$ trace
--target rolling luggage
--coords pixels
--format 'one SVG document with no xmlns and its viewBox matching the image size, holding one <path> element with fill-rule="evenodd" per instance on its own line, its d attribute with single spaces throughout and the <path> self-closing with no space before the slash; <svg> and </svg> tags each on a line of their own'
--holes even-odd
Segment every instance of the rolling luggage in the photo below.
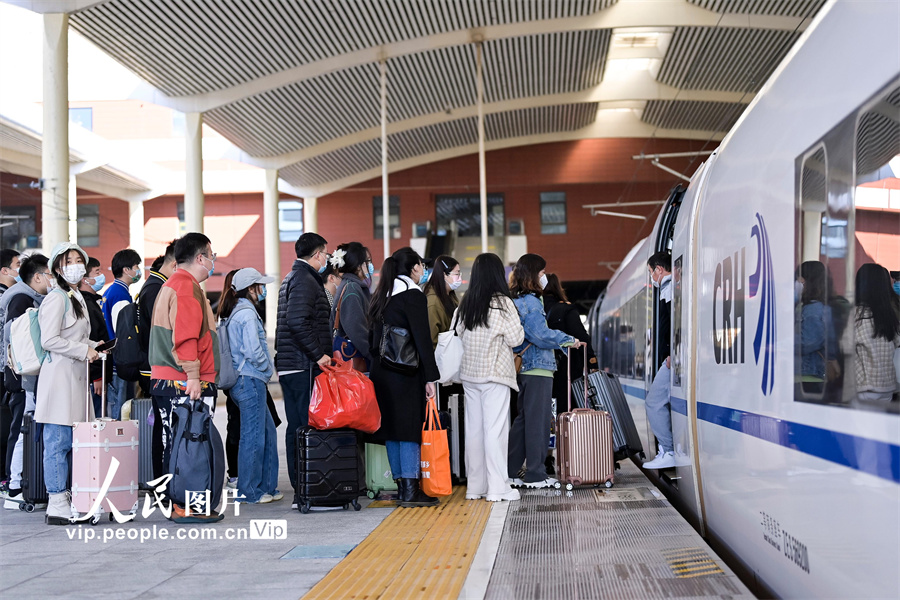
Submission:
<svg viewBox="0 0 900 600">
<path fill-rule="evenodd" d="M 33 413 L 27 412 L 23 416 L 21 432 L 23 437 L 23 466 L 21 482 L 22 494 L 22 502 L 18 508 L 27 512 L 34 512 L 36 504 L 47 504 L 48 496 L 44 481 L 43 454 L 44 446 L 42 436 L 42 425 L 33 421 Z"/>
<path fill-rule="evenodd" d="M 148 482 L 154 479 L 153 474 L 152 425 L 148 417 L 152 410 L 152 400 L 148 398 L 136 398 L 132 400 L 131 418 L 138 422 L 139 441 L 140 445 L 138 455 L 139 459 L 138 472 L 138 484 L 140 489 L 145 490 L 151 489 Z"/>
<path fill-rule="evenodd" d="M 613 434 L 612 419 L 607 412 L 583 408 L 572 409 L 571 375 L 568 379 L 568 412 L 560 414 L 557 426 L 557 478 L 566 484 L 566 489 L 571 490 L 575 485 L 588 484 L 604 484 L 608 487 L 613 486 L 614 479 L 615 463 L 613 453 Z M 587 378 L 581 378 L 582 386 L 586 387 Z M 587 352 L 585 356 L 585 374 L 587 374 Z M 587 397 L 587 389 L 583 393 Z"/>
<path fill-rule="evenodd" d="M 366 488 L 368 493 L 368 497 L 373 499 L 379 496 L 381 492 L 396 492 L 398 488 L 392 474 L 385 446 L 378 444 L 365 444 L 366 470 Z"/>
<path fill-rule="evenodd" d="M 583 390 L 583 384 L 579 385 L 580 379 L 576 380 L 573 391 L 576 405 L 581 408 L 589 408 L 610 413 L 613 423 L 613 435 L 615 459 L 623 459 L 639 453 L 643 458 L 643 450 L 641 441 L 635 425 L 621 385 L 616 375 L 605 372 L 595 372 L 587 375 L 587 394 Z"/>
<path fill-rule="evenodd" d="M 343 506 L 346 510 L 351 504 L 356 511 L 361 509 L 357 499 L 359 492 L 359 462 L 356 430 L 349 429 L 317 430 L 310 427 L 301 427 L 297 429 L 296 447 L 297 487 L 294 501 L 302 514 L 307 514 L 312 506 Z"/>
<path fill-rule="evenodd" d="M 135 514 L 138 507 L 138 491 L 139 439 L 138 424 L 134 421 L 118 421 L 102 416 L 91 421 L 75 423 L 72 434 L 72 506 L 83 516 L 93 510 L 90 520 L 95 525 L 99 520 L 105 507 L 110 512 L 110 520 L 114 519 L 114 512 Z M 101 404 L 104 416 L 106 409 L 106 370 L 104 364 L 102 381 Z M 112 477 L 105 495 L 100 494 L 111 471 L 113 458 L 119 462 L 116 471 Z M 86 401 L 88 415 L 92 401 L 89 374 Z M 100 360 L 106 361 L 107 353 L 100 353 Z M 102 497 L 102 501 L 95 508 L 95 502 Z M 90 363 L 86 363 L 89 372 Z"/>
<path fill-rule="evenodd" d="M 451 474 L 454 485 L 464 484 L 467 480 L 465 460 L 465 410 L 464 397 L 460 394 L 452 394 L 447 397 L 450 419 L 449 428 L 449 439 Z"/>
</svg>

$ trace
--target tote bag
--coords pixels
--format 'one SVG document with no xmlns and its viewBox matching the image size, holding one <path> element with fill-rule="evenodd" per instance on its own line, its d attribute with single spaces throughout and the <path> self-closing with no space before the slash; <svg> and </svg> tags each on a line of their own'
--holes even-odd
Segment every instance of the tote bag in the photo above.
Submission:
<svg viewBox="0 0 900 600">
<path fill-rule="evenodd" d="M 435 358 L 440 374 L 440 378 L 438 382 L 443 384 L 452 383 L 462 383 L 459 376 L 463 351 L 463 346 L 460 338 L 456 332 L 456 322 L 457 316 L 449 331 L 443 332 L 438 335 L 438 341 L 435 351 Z"/>
<path fill-rule="evenodd" d="M 449 449 L 447 431 L 441 428 L 435 397 L 427 399 L 426 420 L 423 426 L 421 453 L 421 489 L 430 496 L 449 496 L 452 492 Z"/>
</svg>

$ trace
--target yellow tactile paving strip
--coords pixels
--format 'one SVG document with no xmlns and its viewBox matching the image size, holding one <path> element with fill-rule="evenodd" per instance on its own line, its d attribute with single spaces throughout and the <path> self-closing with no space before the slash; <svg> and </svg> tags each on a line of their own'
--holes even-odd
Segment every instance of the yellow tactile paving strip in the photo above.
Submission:
<svg viewBox="0 0 900 600">
<path fill-rule="evenodd" d="M 344 598 L 366 600 L 384 598 L 456 598 L 461 590 L 481 539 L 492 505 L 484 500 L 465 501 L 465 487 L 457 487 L 451 496 L 443 499 L 437 508 L 397 508 L 361 543 L 324 578 L 304 596 L 304 600 Z"/>
</svg>

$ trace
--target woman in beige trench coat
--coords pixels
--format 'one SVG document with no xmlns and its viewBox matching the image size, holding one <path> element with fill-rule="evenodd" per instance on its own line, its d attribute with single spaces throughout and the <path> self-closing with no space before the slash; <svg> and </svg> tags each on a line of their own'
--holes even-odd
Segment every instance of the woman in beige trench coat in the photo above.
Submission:
<svg viewBox="0 0 900 600">
<path fill-rule="evenodd" d="M 42 346 L 48 354 L 42 365 L 37 387 L 35 421 L 43 424 L 44 458 L 44 478 L 49 497 L 46 519 L 48 524 L 67 525 L 73 515 L 70 496 L 66 488 L 69 471 L 68 458 L 72 448 L 73 423 L 93 418 L 93 410 L 87 401 L 87 383 L 86 362 L 97 359 L 96 342 L 89 341 L 90 323 L 85 302 L 78 290 L 78 284 L 85 275 L 87 255 L 78 245 L 70 243 L 62 243 L 54 247 L 50 260 L 51 270 L 55 278 L 55 284 L 42 303 L 39 312 Z"/>
</svg>

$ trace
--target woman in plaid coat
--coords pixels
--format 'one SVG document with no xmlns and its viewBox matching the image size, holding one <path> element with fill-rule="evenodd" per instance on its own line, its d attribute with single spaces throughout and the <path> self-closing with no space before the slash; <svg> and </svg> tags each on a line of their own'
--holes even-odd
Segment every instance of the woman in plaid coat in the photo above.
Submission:
<svg viewBox="0 0 900 600">
<path fill-rule="evenodd" d="M 898 316 L 898 296 L 893 293 L 890 273 L 879 264 L 869 263 L 861 266 L 856 275 L 856 287 L 857 303 L 855 325 L 856 357 L 855 371 L 858 399 L 865 402 L 889 402 L 898 386 L 897 375 L 894 368 L 893 356 L 900 343 L 900 320 Z"/>
</svg>

